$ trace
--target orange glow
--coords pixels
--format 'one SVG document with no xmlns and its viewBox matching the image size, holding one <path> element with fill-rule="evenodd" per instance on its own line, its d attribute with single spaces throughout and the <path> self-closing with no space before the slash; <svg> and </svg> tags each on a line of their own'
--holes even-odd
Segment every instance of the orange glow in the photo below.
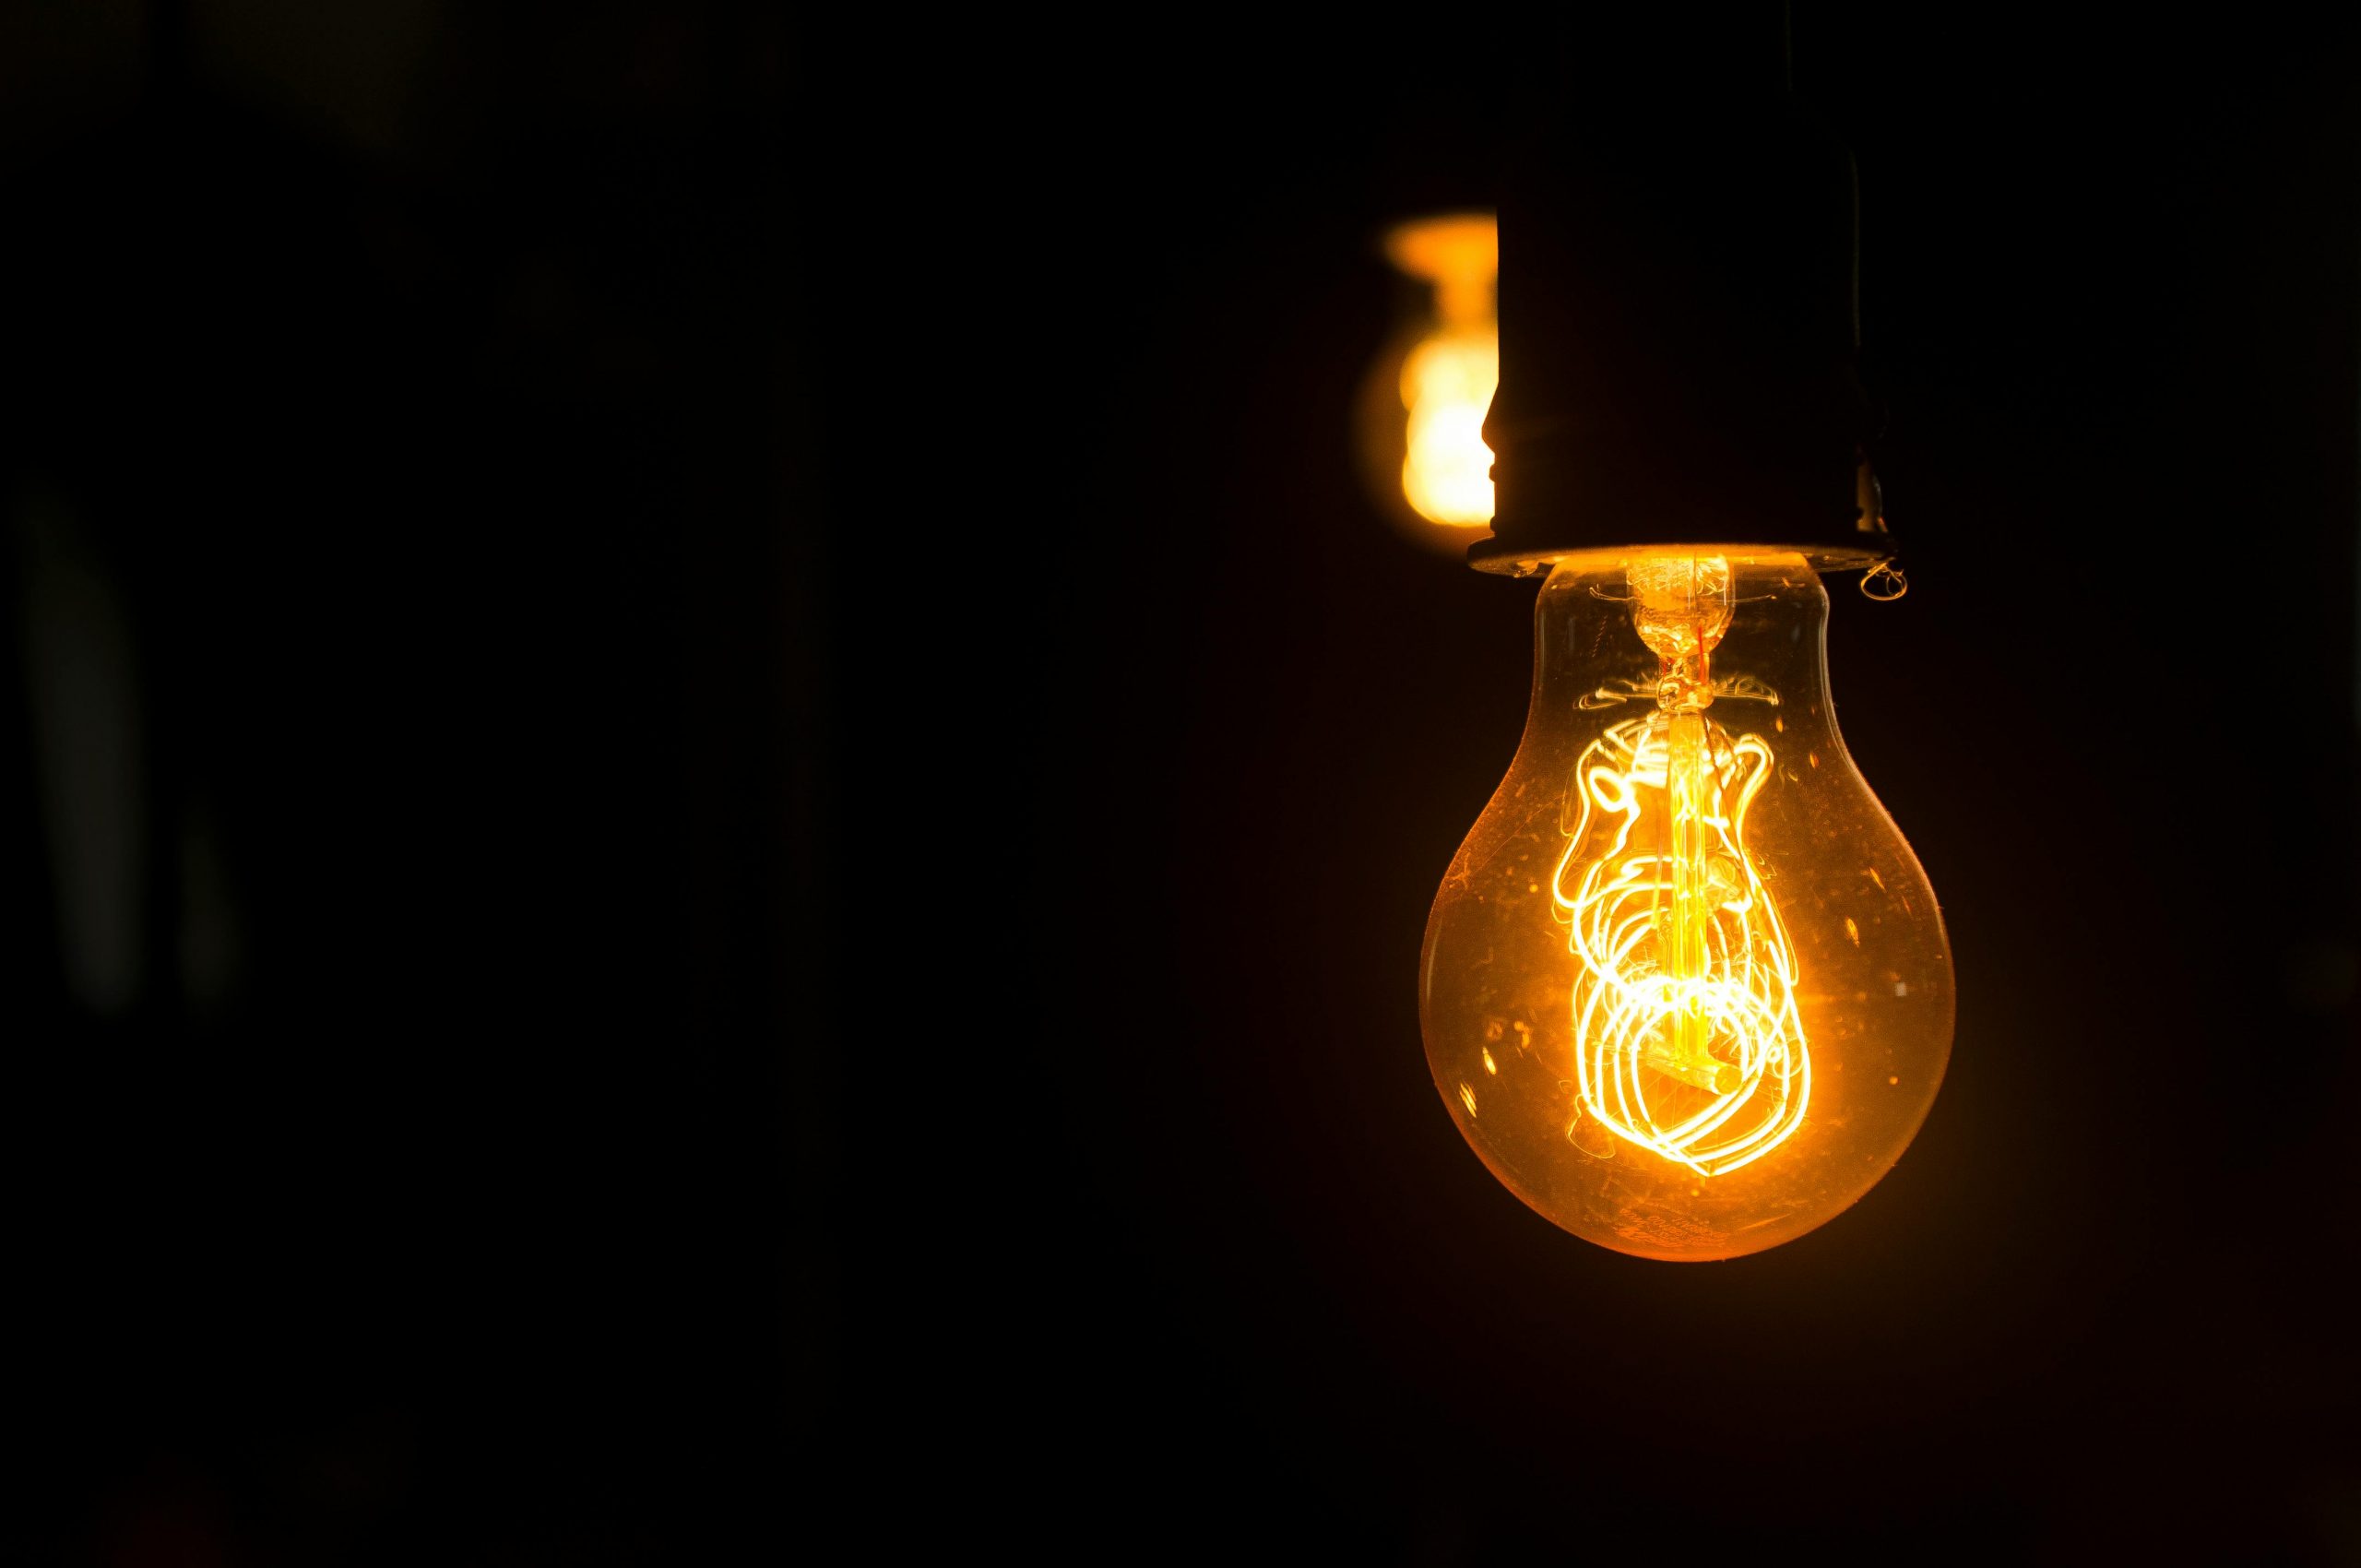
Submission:
<svg viewBox="0 0 2361 1568">
<path fill-rule="evenodd" d="M 1931 1105 L 1949 1055 L 1952 976 L 1945 935 L 1923 872 L 1845 753 L 1824 686 L 1825 589 L 1801 556 L 1728 546 L 1596 555 L 1557 563 L 1536 604 L 1538 680 L 1518 757 L 1444 877 L 1428 929 L 1420 1001 L 1430 1068 L 1465 1138 L 1503 1183 L 1557 1225 L 1614 1250 L 1667 1261 L 1731 1258 L 1800 1236 L 1857 1201 L 1900 1157 Z"/>
<path fill-rule="evenodd" d="M 1497 225 L 1489 215 L 1454 215 L 1403 225 L 1387 235 L 1387 255 L 1401 271 L 1433 285 L 1435 304 L 1434 327 L 1411 349 L 1403 365 L 1398 390 L 1407 429 L 1401 474 L 1404 497 L 1427 520 L 1453 528 L 1482 528 L 1492 517 L 1491 453 L 1480 432 L 1498 378 L 1498 340 L 1494 297 L 1498 257 Z"/>
<path fill-rule="evenodd" d="M 1796 1130 L 1810 1097 L 1809 1056 L 1793 1004 L 1794 956 L 1741 840 L 1744 810 L 1770 769 L 1770 753 L 1754 735 L 1733 742 L 1720 728 L 1661 715 L 1618 724 L 1591 747 L 1581 770 L 1583 815 L 1557 873 L 1556 890 L 1582 967 L 1572 988 L 1574 1057 L 1582 1105 L 1615 1134 L 1707 1176 L 1737 1169 L 1770 1152 Z M 1604 853 L 1583 860 L 1600 836 L 1609 840 Z"/>
<path fill-rule="evenodd" d="M 1744 844 L 1745 814 L 1774 766 L 1770 747 L 1756 734 L 1736 738 L 1703 716 L 1714 697 L 1709 659 L 1731 616 L 1728 562 L 1720 557 L 1638 560 L 1627 570 L 1640 636 L 1665 659 L 1653 714 L 1615 723 L 1585 749 L 1572 785 L 1580 807 L 1552 883 L 1580 964 L 1572 992 L 1574 1060 L 1583 1107 L 1614 1134 L 1706 1176 L 1734 1170 L 1767 1154 L 1796 1131 L 1810 1097 L 1809 1056 L 1792 999 L 1796 957 Z"/>
</svg>

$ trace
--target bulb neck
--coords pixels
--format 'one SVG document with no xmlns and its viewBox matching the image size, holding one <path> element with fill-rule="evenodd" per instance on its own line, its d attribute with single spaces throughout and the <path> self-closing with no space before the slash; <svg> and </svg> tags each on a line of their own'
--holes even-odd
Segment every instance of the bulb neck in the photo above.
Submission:
<svg viewBox="0 0 2361 1568">
<path fill-rule="evenodd" d="M 1660 660 L 1655 698 L 1660 709 L 1673 713 L 1701 711 L 1713 704 L 1711 655 L 1727 629 L 1732 615 L 1731 572 L 1726 558 L 1719 556 L 1653 556 L 1631 562 L 1624 574 L 1631 591 L 1631 619 L 1642 641 Z"/>
</svg>

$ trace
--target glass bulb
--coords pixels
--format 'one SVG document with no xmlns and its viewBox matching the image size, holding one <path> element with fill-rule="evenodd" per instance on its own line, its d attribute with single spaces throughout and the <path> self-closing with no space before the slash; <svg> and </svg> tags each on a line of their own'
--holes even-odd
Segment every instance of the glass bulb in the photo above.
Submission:
<svg viewBox="0 0 2361 1568">
<path fill-rule="evenodd" d="M 1847 1208 L 1892 1167 L 1922 1123 L 1946 1070 L 1953 1019 L 1952 971 L 1942 922 L 1923 870 L 1843 747 L 1827 692 L 1824 639 L 1828 597 L 1802 555 L 1725 546 L 1587 555 L 1558 563 L 1538 594 L 1534 697 L 1518 754 L 1444 876 L 1427 930 L 1421 972 L 1421 1018 L 1432 1075 L 1461 1132 L 1500 1181 L 1558 1226 L 1613 1250 L 1664 1261 L 1728 1259 L 1789 1241 Z"/>
</svg>

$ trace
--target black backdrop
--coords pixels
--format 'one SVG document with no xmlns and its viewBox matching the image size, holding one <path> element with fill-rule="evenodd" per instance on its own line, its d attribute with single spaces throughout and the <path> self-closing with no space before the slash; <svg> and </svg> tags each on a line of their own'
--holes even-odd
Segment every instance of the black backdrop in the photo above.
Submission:
<svg viewBox="0 0 2361 1568">
<path fill-rule="evenodd" d="M 8 23 L 7 102 L 5 772 L 16 1425 L 32 1440 L 15 1555 L 119 1562 L 696 1562 L 802 1550 L 1268 1551 L 1430 1561 L 1810 1550 L 1831 1558 L 2361 1558 L 2347 1253 L 2354 1243 L 2356 367 L 2361 362 L 2361 157 L 2351 26 L 2253 6 L 2184 28 L 2060 6 L 1798 6 L 1796 78 L 1858 153 L 1869 368 L 1892 415 L 1880 465 L 1915 589 L 1883 607 L 1836 583 L 1831 663 L 1849 743 L 1943 895 L 1961 985 L 1952 1077 L 1913 1151 L 1854 1212 L 1772 1254 L 1707 1268 L 1638 1264 L 1561 1236 L 1491 1182 L 1434 1100 L 1417 1037 L 1414 961 L 1432 885 L 1513 750 L 1526 689 L 1531 593 L 1400 543 L 1357 485 L 1349 410 L 1397 301 L 1372 237 L 1389 220 L 1486 199 L 1507 18 L 930 18 L 699 5 L 36 7 Z"/>
</svg>

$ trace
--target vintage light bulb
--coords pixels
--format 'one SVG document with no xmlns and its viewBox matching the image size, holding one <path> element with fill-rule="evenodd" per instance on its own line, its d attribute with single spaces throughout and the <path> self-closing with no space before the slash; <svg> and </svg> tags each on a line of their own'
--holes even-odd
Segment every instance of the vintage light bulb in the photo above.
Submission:
<svg viewBox="0 0 2361 1568">
<path fill-rule="evenodd" d="M 1426 932 L 1419 994 L 1430 1067 L 1459 1129 L 1495 1175 L 1535 1209 L 1578 1236 L 1637 1256 L 1671 1260 L 1727 1259 L 1794 1239 L 1851 1205 L 1892 1168 L 1922 1123 L 1945 1073 L 1952 1028 L 1952 979 L 1941 917 L 1920 865 L 1844 748 L 1826 684 L 1825 590 L 1802 552 L 1731 544 L 1632 548 L 1558 557 L 1538 594 L 1533 703 L 1516 758 L 1444 876 Z"/>
<path fill-rule="evenodd" d="M 1481 529 L 1493 517 L 1492 455 L 1482 440 L 1482 423 L 1498 380 L 1499 349 L 1494 294 L 1498 265 L 1497 224 L 1489 214 L 1457 214 L 1401 224 L 1386 234 L 1385 252 L 1397 268 L 1433 286 L 1432 323 L 1405 357 L 1398 380 L 1401 416 L 1406 422 L 1401 475 L 1403 495 L 1420 517 L 1449 529 Z"/>
<path fill-rule="evenodd" d="M 1499 342 L 1495 294 L 1498 262 L 1497 223 L 1489 212 L 1460 212 L 1426 217 L 1391 226 L 1382 235 L 1382 252 L 1405 281 L 1397 301 L 1398 320 L 1362 380 L 1354 414 L 1356 457 L 1370 499 L 1403 537 L 1418 546 L 1458 557 L 1483 532 L 1495 512 L 1490 453 L 1481 430 L 1499 376 Z"/>
<path fill-rule="evenodd" d="M 1944 927 L 1923 871 L 1844 748 L 1826 683 L 1824 572 L 1890 574 L 1893 547 L 1867 449 L 1879 422 L 1857 371 L 1856 176 L 1849 152 L 1789 91 L 1784 14 L 1773 6 L 1703 26 L 1684 7 L 1577 8 L 1561 16 L 1555 56 L 1517 78 L 1534 97 L 1499 190 L 1500 379 L 1482 433 L 1495 456 L 1495 517 L 1467 558 L 1482 570 L 1540 576 L 1532 706 L 1516 758 L 1444 876 L 1426 932 L 1418 994 L 1435 1085 L 1471 1146 L 1510 1190 L 1568 1231 L 1627 1253 L 1665 1260 L 1729 1259 L 1796 1238 L 1853 1205 L 1893 1166 L 1927 1115 L 1948 1063 L 1954 1000 Z"/>
</svg>

